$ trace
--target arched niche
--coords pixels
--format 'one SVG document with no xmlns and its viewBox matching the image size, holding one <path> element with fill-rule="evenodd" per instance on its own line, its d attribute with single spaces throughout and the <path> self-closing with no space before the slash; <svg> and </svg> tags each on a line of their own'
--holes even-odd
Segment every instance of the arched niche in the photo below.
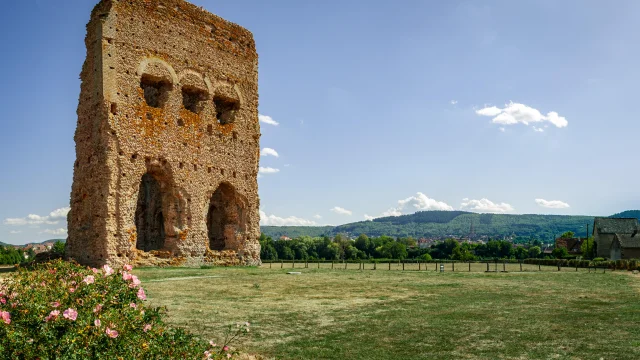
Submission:
<svg viewBox="0 0 640 360">
<path fill-rule="evenodd" d="M 209 243 L 210 250 L 237 250 L 242 239 L 247 226 L 247 202 L 245 198 L 237 192 L 233 186 L 225 182 L 221 184 L 211 196 L 209 200 L 209 205 L 206 218 Z"/>
</svg>

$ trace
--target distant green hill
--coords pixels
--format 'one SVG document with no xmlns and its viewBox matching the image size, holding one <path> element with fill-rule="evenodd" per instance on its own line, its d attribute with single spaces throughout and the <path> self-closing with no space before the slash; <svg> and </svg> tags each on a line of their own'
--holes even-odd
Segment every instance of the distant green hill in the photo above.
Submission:
<svg viewBox="0 0 640 360">
<path fill-rule="evenodd" d="M 629 210 L 619 213 L 615 214 L 609 217 L 614 218 L 636 218 L 640 219 L 640 210 Z"/>
<path fill-rule="evenodd" d="M 589 224 L 589 233 L 595 216 L 545 215 L 525 214 L 519 215 L 497 214 L 482 214 L 459 211 L 424 211 L 413 214 L 394 217 L 387 217 L 341 225 L 336 227 L 278 227 L 270 226 L 261 228 L 262 232 L 274 238 L 284 235 L 294 237 L 305 235 L 312 236 L 333 235 L 339 233 L 357 235 L 362 233 L 372 236 L 388 235 L 393 236 L 431 237 L 454 236 L 461 236 L 468 235 L 471 231 L 472 223 L 474 233 L 479 236 L 485 235 L 495 237 L 511 236 L 532 237 L 543 240 L 550 240 L 567 231 L 572 231 L 579 236 L 585 236 Z M 614 217 L 640 217 L 640 210 L 631 210 L 614 215 Z"/>
</svg>

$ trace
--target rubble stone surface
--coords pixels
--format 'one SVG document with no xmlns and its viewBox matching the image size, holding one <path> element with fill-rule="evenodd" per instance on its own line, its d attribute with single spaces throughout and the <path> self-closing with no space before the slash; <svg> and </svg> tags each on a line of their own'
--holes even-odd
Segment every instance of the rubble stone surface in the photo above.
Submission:
<svg viewBox="0 0 640 360">
<path fill-rule="evenodd" d="M 213 264 L 220 265 L 259 264 L 259 205 L 257 177 L 259 163 L 258 78 L 257 54 L 253 37 L 249 31 L 182 0 L 101 0 L 93 10 L 85 39 L 87 55 L 81 74 L 81 88 L 75 137 L 77 158 L 75 163 L 68 227 L 67 256 L 81 263 L 94 266 L 130 263 L 142 265 L 186 265 Z"/>
</svg>

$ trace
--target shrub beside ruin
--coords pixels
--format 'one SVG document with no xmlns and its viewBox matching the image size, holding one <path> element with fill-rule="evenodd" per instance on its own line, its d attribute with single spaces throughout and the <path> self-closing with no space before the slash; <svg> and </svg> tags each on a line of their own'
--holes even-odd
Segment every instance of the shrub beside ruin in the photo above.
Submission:
<svg viewBox="0 0 640 360">
<path fill-rule="evenodd" d="M 188 359 L 227 358 L 227 354 L 183 330 L 169 327 L 162 321 L 165 309 L 145 306 L 146 295 L 137 277 L 129 272 L 130 266 L 116 271 L 107 266 L 100 269 L 86 268 L 59 260 L 37 265 L 31 270 L 22 269 L 2 283 L 0 287 L 0 353 L 8 359 Z"/>
</svg>

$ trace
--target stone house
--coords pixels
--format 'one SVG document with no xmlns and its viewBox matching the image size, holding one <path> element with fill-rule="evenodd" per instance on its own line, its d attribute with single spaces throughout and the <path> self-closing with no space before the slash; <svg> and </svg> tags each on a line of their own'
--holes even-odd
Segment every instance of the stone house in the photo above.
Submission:
<svg viewBox="0 0 640 360">
<path fill-rule="evenodd" d="M 631 258 L 629 256 L 635 253 L 635 251 L 625 251 L 623 250 L 635 243 L 638 236 L 633 234 L 636 234 L 640 228 L 637 218 L 611 218 L 595 217 L 592 235 L 594 239 L 594 243 L 596 247 L 596 253 L 597 257 L 609 258 L 614 259 L 614 257 L 623 258 Z M 614 239 L 618 242 L 614 246 Z M 621 257 L 624 253 L 626 257 Z"/>
<path fill-rule="evenodd" d="M 612 243 L 610 247 L 610 256 L 609 256 L 611 260 L 629 259 L 640 259 L 640 234 L 636 233 L 630 234 L 615 234 Z"/>
</svg>

